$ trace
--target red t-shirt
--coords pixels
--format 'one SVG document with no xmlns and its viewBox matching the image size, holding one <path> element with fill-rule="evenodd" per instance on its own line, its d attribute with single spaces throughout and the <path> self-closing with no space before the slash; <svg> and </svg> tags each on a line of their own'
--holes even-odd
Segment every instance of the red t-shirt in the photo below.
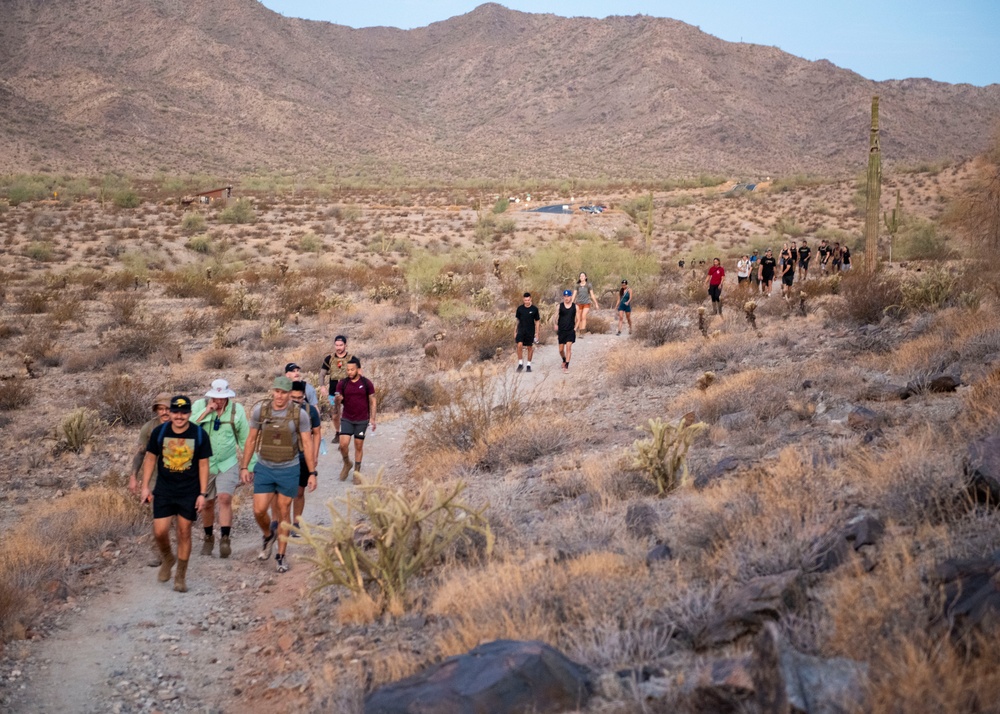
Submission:
<svg viewBox="0 0 1000 714">
<path fill-rule="evenodd" d="M 721 266 L 714 266 L 714 265 L 709 268 L 708 273 L 710 277 L 710 285 L 720 285 L 723 281 L 725 274 L 725 269 Z"/>
</svg>

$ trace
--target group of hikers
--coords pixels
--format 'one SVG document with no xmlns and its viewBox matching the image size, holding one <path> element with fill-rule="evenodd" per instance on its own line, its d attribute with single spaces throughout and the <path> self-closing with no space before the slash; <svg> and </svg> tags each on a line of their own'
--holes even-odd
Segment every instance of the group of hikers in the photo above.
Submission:
<svg viewBox="0 0 1000 714">
<path fill-rule="evenodd" d="M 743 254 L 737 262 L 736 268 L 738 284 L 747 284 L 764 297 L 771 296 L 773 282 L 776 277 L 780 280 L 781 295 L 786 298 L 790 297 L 793 284 L 807 281 L 813 252 L 805 239 L 799 246 L 795 241 L 784 243 L 778 257 L 774 256 L 771 248 L 766 248 L 762 257 L 757 250 L 753 250 L 751 255 Z M 851 252 L 848 246 L 835 241 L 832 245 L 823 239 L 817 247 L 820 276 L 850 271 L 851 266 Z M 726 274 L 719 258 L 715 258 L 709 268 L 705 280 L 715 313 L 721 315 L 721 290 Z"/>
<path fill-rule="evenodd" d="M 193 401 L 187 396 L 161 393 L 153 400 L 154 417 L 141 428 L 128 488 L 152 507 L 155 550 L 150 566 L 159 566 L 158 580 L 165 583 L 174 577 L 174 591 L 187 592 L 186 574 L 192 547 L 192 528 L 200 513 L 205 534 L 201 554 L 209 557 L 214 553 L 216 509 L 220 528 L 219 556 L 226 559 L 232 554 L 233 496 L 240 484 L 253 484 L 253 514 L 262 534 L 261 560 L 269 560 L 275 544 L 277 572 L 287 572 L 286 548 L 291 526 L 298 528 L 307 493 L 316 490 L 318 457 L 324 451 L 319 400 L 325 398 L 343 462 L 339 477 L 343 482 L 353 473 L 356 484 L 362 472 L 363 446 L 368 430 L 375 431 L 377 406 L 373 382 L 362 375 L 360 358 L 347 353 L 347 337 L 338 334 L 320 369 L 320 392 L 302 378 L 301 366 L 291 361 L 273 381 L 269 397 L 254 404 L 248 413 L 225 378 L 215 379 L 203 397 Z M 176 524 L 177 554 L 171 547 L 170 528 Z M 349 449 L 354 440 L 353 460 Z"/>
<path fill-rule="evenodd" d="M 562 290 L 562 299 L 552 317 L 550 323 L 557 336 L 558 349 L 562 362 L 562 372 L 568 372 L 572 353 L 572 347 L 578 336 L 587 330 L 587 319 L 591 309 L 600 309 L 596 293 L 585 272 L 580 272 L 574 289 Z M 515 339 L 517 360 L 516 372 L 531 372 L 534 347 L 538 342 L 541 319 L 537 306 L 533 305 L 530 292 L 524 292 L 521 304 L 515 311 L 516 327 Z M 617 335 L 621 335 L 623 323 L 627 320 L 628 330 L 632 332 L 631 307 L 632 294 L 627 279 L 623 279 L 619 290 Z M 527 362 L 522 358 L 527 351 Z"/>
</svg>

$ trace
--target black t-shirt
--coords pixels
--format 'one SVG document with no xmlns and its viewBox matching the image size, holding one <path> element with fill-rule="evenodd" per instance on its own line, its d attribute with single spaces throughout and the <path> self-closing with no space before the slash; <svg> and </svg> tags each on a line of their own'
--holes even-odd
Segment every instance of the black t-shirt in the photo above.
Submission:
<svg viewBox="0 0 1000 714">
<path fill-rule="evenodd" d="M 515 315 L 517 322 L 517 333 L 520 335 L 534 335 L 535 329 L 535 323 L 540 321 L 540 313 L 536 305 L 527 306 L 523 305 L 518 306 Z"/>
<path fill-rule="evenodd" d="M 324 358 L 321 370 L 328 372 L 329 382 L 329 394 L 332 395 L 335 391 L 337 383 L 341 380 L 347 378 L 346 367 L 348 362 L 352 357 L 351 353 L 345 353 L 342 357 L 335 354 L 329 354 Z"/>
<path fill-rule="evenodd" d="M 187 429 L 181 434 L 175 434 L 172 422 L 166 422 L 151 433 L 146 450 L 157 457 L 157 480 L 153 495 L 162 496 L 196 496 L 200 493 L 199 460 L 211 457 L 212 449 L 208 436 L 199 425 L 189 422 Z"/>
<path fill-rule="evenodd" d="M 841 253 L 842 261 L 843 264 L 851 264 L 851 256 L 850 251 L 848 247 L 844 246 Z"/>
<path fill-rule="evenodd" d="M 808 262 L 811 254 L 811 250 L 808 246 L 804 245 L 798 248 L 798 257 L 800 262 Z"/>
<path fill-rule="evenodd" d="M 773 278 L 777 262 L 772 256 L 766 256 L 760 259 L 760 263 L 762 275 L 765 279 L 769 279 Z"/>
<path fill-rule="evenodd" d="M 557 327 L 558 331 L 563 332 L 573 331 L 575 329 L 576 309 L 576 304 L 572 305 L 568 308 L 561 302 L 559 308 Z"/>
<path fill-rule="evenodd" d="M 831 252 L 831 247 L 827 246 L 820 245 L 818 248 L 818 252 L 821 260 L 826 260 Z"/>
</svg>

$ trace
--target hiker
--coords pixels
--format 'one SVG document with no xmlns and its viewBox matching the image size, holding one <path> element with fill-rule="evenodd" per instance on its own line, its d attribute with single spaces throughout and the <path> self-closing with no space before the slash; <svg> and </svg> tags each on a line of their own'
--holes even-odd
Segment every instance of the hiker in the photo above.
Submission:
<svg viewBox="0 0 1000 714">
<path fill-rule="evenodd" d="M 358 357 L 354 356 L 347 363 L 347 377 L 338 384 L 337 391 L 342 395 L 339 437 L 339 446 L 343 462 L 340 480 L 345 481 L 353 466 L 354 472 L 353 483 L 359 484 L 362 467 L 364 441 L 369 425 L 373 433 L 376 428 L 376 404 L 375 388 L 372 382 L 361 374 L 361 363 Z M 350 441 L 354 439 L 355 457 L 352 465 L 349 454 Z"/>
<path fill-rule="evenodd" d="M 517 323 L 515 340 L 516 344 L 516 353 L 518 361 L 516 371 L 520 373 L 525 366 L 523 360 L 523 350 L 525 343 L 527 347 L 527 373 L 532 371 L 531 362 L 535 345 L 539 340 L 540 313 L 537 307 L 532 304 L 532 295 L 528 292 L 524 292 L 522 299 L 522 305 L 518 306 L 515 312 L 515 318 Z"/>
<path fill-rule="evenodd" d="M 712 304 L 714 314 L 722 315 L 721 296 L 721 292 L 725 276 L 725 269 L 722 267 L 720 259 L 717 257 L 713 259 L 712 266 L 708 269 L 705 281 Z"/>
<path fill-rule="evenodd" d="M 833 274 L 837 274 L 841 272 L 842 266 L 842 250 L 839 242 L 835 242 L 831 250 L 831 266 Z"/>
<path fill-rule="evenodd" d="M 766 249 L 764 257 L 759 262 L 759 277 L 762 294 L 766 297 L 770 297 L 772 290 L 772 284 L 775 273 L 777 262 L 773 256 L 770 248 Z"/>
<path fill-rule="evenodd" d="M 795 258 L 790 257 L 783 262 L 780 275 L 781 283 L 781 293 L 786 299 L 791 295 L 795 274 Z"/>
<path fill-rule="evenodd" d="M 154 416 L 141 426 L 138 439 L 138 448 L 133 458 L 128 487 L 129 491 L 137 496 L 140 494 L 143 475 L 143 467 L 149 438 L 153 430 L 158 426 L 170 420 L 169 406 L 171 397 L 168 392 L 160 392 L 154 399 L 151 406 Z M 152 554 L 147 563 L 150 567 L 158 567 L 162 564 L 159 548 L 154 539 L 152 546 Z M 156 479 L 154 474 L 150 487 L 154 488 Z"/>
<path fill-rule="evenodd" d="M 334 342 L 334 348 L 332 353 L 325 356 L 320 371 L 321 394 L 327 397 L 332 408 L 331 412 L 333 416 L 335 429 L 339 432 L 339 411 L 340 395 L 335 393 L 336 387 L 340 380 L 346 378 L 346 365 L 352 355 L 347 352 L 347 338 L 343 335 L 336 335 Z"/>
<path fill-rule="evenodd" d="M 179 395 L 172 398 L 169 405 L 170 420 L 156 427 L 150 435 L 143 467 L 142 501 L 153 504 L 153 532 L 162 557 L 158 580 L 165 583 L 169 580 L 175 562 L 174 591 L 187 592 L 186 573 L 191 550 L 191 526 L 204 506 L 209 475 L 209 460 L 212 454 L 211 442 L 201 427 L 190 421 L 191 401 L 185 396 Z M 170 527 L 175 516 L 176 523 L 177 554 L 172 553 L 170 539 Z M 150 482 L 155 468 L 157 475 L 155 490 L 150 492 Z"/>
<path fill-rule="evenodd" d="M 596 310 L 600 309 L 593 288 L 585 272 L 580 272 L 573 294 L 573 302 L 577 307 L 577 323 L 574 329 L 580 331 L 581 333 L 587 329 L 587 316 L 592 306 Z"/>
<path fill-rule="evenodd" d="M 318 410 L 315 406 L 305 403 L 305 391 L 306 383 L 302 381 L 293 381 L 290 395 L 291 401 L 303 408 L 308 407 L 311 428 L 313 455 L 313 463 L 318 465 L 319 449 L 322 436 L 322 421 Z M 298 456 L 299 462 L 299 479 L 297 496 L 293 500 L 293 525 L 297 530 L 300 526 L 299 520 L 305 506 L 305 493 L 310 481 L 309 470 L 304 452 L 300 451 Z M 314 479 L 310 491 L 315 490 L 316 484 Z M 298 537 L 298 533 L 294 532 L 292 537 Z M 318 479 L 318 474 L 314 477 Z"/>
<path fill-rule="evenodd" d="M 623 278 L 619 292 L 618 315 L 618 324 L 617 335 L 621 335 L 623 319 L 627 319 L 629 334 L 632 334 L 631 309 L 631 304 L 632 294 L 627 280 Z"/>
<path fill-rule="evenodd" d="M 737 271 L 738 285 L 742 285 L 750 280 L 751 264 L 749 257 L 745 253 L 737 262 Z"/>
<path fill-rule="evenodd" d="M 204 428 L 212 445 L 212 456 L 209 462 L 209 478 L 202 518 L 204 537 L 201 555 L 212 556 L 215 540 L 213 532 L 215 517 L 215 506 L 218 499 L 219 511 L 220 539 L 219 554 L 222 559 L 231 556 L 231 531 L 233 520 L 232 499 L 240 483 L 239 460 L 245 447 L 250 428 L 244 407 L 233 399 L 237 396 L 225 379 L 216 379 L 211 384 L 211 388 L 192 406 L 193 422 Z"/>
<path fill-rule="evenodd" d="M 553 313 L 552 325 L 557 334 L 557 338 L 559 353 L 562 359 L 562 371 L 567 373 L 570 363 L 572 347 L 576 338 L 575 328 L 577 316 L 577 307 L 574 303 L 574 292 L 570 290 L 563 290 L 563 300 L 559 305 L 557 311 Z"/>
<path fill-rule="evenodd" d="M 798 249 L 798 257 L 799 279 L 800 283 L 806 281 L 808 276 L 808 271 L 811 254 L 811 249 L 804 239 L 802 244 Z"/>
<path fill-rule="evenodd" d="M 760 291 L 760 278 L 758 269 L 759 259 L 759 251 L 755 249 L 750 257 L 750 274 L 751 284 L 753 288 L 752 292 L 756 293 Z"/>
<path fill-rule="evenodd" d="M 281 536 L 276 557 L 278 573 L 286 573 L 289 567 L 285 558 L 289 513 L 293 499 L 297 496 L 299 479 L 299 450 L 305 454 L 310 491 L 315 488 L 316 471 L 309 413 L 291 401 L 292 380 L 285 375 L 274 378 L 271 397 L 255 404 L 249 416 L 250 430 L 241 459 L 240 478 L 243 483 L 254 482 L 253 508 L 255 519 L 262 532 L 262 549 L 257 559 L 268 560 L 275 541 Z M 279 517 L 276 524 L 269 518 L 269 506 L 276 497 Z M 255 452 L 258 457 L 253 475 L 248 469 Z"/>
<path fill-rule="evenodd" d="M 841 250 L 841 272 L 848 272 L 851 268 L 851 253 L 849 247 L 846 245 L 844 245 Z"/>
<path fill-rule="evenodd" d="M 285 365 L 285 375 L 290 381 L 305 380 L 301 372 L 301 368 L 297 363 L 291 362 Z M 307 388 L 305 394 L 307 403 L 318 407 L 318 395 L 313 385 L 306 383 Z"/>
<path fill-rule="evenodd" d="M 826 240 L 824 238 L 820 243 L 817 249 L 820 259 L 820 272 L 822 276 L 826 274 L 832 251 Z"/>
</svg>

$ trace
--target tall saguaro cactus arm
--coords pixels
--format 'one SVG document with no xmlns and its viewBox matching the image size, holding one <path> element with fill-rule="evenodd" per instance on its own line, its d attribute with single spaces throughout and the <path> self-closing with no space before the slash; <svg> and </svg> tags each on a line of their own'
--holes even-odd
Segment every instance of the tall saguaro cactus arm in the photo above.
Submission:
<svg viewBox="0 0 1000 714">
<path fill-rule="evenodd" d="M 876 271 L 878 263 L 878 242 L 880 222 L 881 162 L 881 155 L 879 135 L 879 96 L 872 96 L 870 141 L 867 177 L 865 234 L 865 269 L 868 274 L 872 274 Z"/>
</svg>

